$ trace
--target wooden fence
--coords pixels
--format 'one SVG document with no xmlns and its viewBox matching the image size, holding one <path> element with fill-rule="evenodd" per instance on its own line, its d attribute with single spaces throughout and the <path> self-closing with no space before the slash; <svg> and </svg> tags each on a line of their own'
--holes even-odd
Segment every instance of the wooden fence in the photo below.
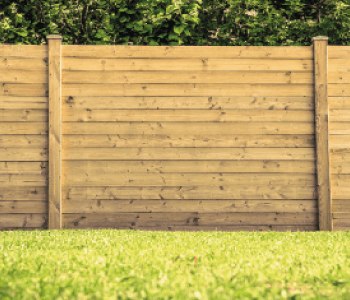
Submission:
<svg viewBox="0 0 350 300">
<path fill-rule="evenodd" d="M 0 230 L 29 229 L 104 228 L 158 230 L 287 231 L 350 230 L 350 125 L 350 74 L 347 67 L 350 62 L 350 46 L 328 46 L 328 37 L 314 37 L 312 46 L 251 46 L 247 47 L 185 46 L 153 46 L 61 45 L 61 36 L 49 35 L 47 45 L 0 45 L 1 70 L 0 77 Z"/>
</svg>

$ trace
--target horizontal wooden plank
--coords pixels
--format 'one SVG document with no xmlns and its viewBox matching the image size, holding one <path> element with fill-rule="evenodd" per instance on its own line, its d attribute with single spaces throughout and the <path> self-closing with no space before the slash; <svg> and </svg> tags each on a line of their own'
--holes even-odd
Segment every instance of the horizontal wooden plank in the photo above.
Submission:
<svg viewBox="0 0 350 300">
<path fill-rule="evenodd" d="M 47 187 L 43 186 L 14 186 L 4 187 L 0 186 L 0 201 L 5 200 L 9 201 L 10 200 L 29 200 L 27 201 L 36 200 L 45 200 L 45 202 L 48 198 L 47 191 Z"/>
<path fill-rule="evenodd" d="M 28 134 L 39 135 L 37 134 L 47 135 L 48 133 L 48 126 L 49 128 L 48 122 L 30 122 L 26 123 L 22 122 L 5 122 L 1 123 L 0 121 L 0 134 L 4 135 L 9 134 L 13 135 L 14 134 Z"/>
<path fill-rule="evenodd" d="M 348 199 L 344 199 L 340 200 L 341 199 L 336 199 L 332 201 L 332 213 L 350 213 L 350 196 Z M 85 199 L 84 201 L 86 201 Z"/>
<path fill-rule="evenodd" d="M 337 76 L 341 76 L 343 72 L 344 73 L 348 72 L 347 66 L 349 65 L 350 59 L 349 61 L 349 56 L 341 58 L 339 57 L 335 59 L 334 57 L 333 59 L 328 57 L 328 72 L 331 76 L 330 80 L 331 78 L 332 83 L 336 83 L 334 79 L 332 78 L 337 78 Z"/>
<path fill-rule="evenodd" d="M 350 109 L 348 110 L 334 109 L 330 109 L 329 112 L 329 122 L 350 122 Z M 349 77 L 349 81 L 350 83 L 350 79 Z"/>
<path fill-rule="evenodd" d="M 333 59 L 335 60 L 344 59 L 348 58 L 350 55 L 349 47 L 342 45 L 328 45 L 327 47 L 328 55 L 328 59 L 333 61 L 331 62 L 334 63 Z"/>
<path fill-rule="evenodd" d="M 31 214 L 31 213 L 16 214 L 8 213 L 0 213 L 0 229 L 3 229 L 9 227 L 45 227 L 46 224 L 48 220 L 48 217 L 46 213 Z"/>
<path fill-rule="evenodd" d="M 171 58 L 158 58 L 154 59 L 146 58 L 147 59 L 139 58 L 103 58 L 98 57 L 94 58 L 74 57 L 66 57 L 63 55 L 63 71 L 139 71 L 267 71 L 294 71 L 313 72 L 313 60 L 298 60 L 282 59 L 278 60 L 266 59 L 257 59 L 221 58 L 179 58 L 175 59 Z"/>
<path fill-rule="evenodd" d="M 90 96 L 86 97 L 76 96 L 66 96 L 62 98 L 62 104 L 63 112 L 70 108 L 79 109 L 155 109 L 159 110 L 168 109 L 199 109 L 222 110 L 240 109 L 281 110 L 309 110 L 314 111 L 315 106 L 314 101 L 314 97 L 241 97 L 236 96 L 228 97 L 223 96 L 221 97 L 214 96 L 206 97 L 199 97 L 195 96 L 187 97 L 110 97 Z M 350 108 L 350 100 L 349 105 Z"/>
<path fill-rule="evenodd" d="M 332 182 L 332 185 L 339 186 L 349 186 L 350 182 L 350 175 L 344 174 L 332 174 L 331 178 Z"/>
<path fill-rule="evenodd" d="M 259 58 L 267 61 L 279 59 L 298 60 L 313 60 L 313 47 L 297 46 L 292 47 L 288 46 L 273 46 L 269 47 L 263 46 L 243 47 L 221 46 L 149 46 L 109 45 L 62 45 L 62 55 L 65 60 L 69 57 L 110 58 L 119 58 L 123 57 L 128 58 L 210 58 L 244 58 L 245 61 L 248 58 L 253 59 Z"/>
<path fill-rule="evenodd" d="M 98 71 L 62 71 L 62 84 L 71 83 L 122 83 L 208 83 L 265 83 L 302 84 L 300 83 L 314 84 L 314 76 L 313 72 L 297 71 L 253 71 L 249 70 L 245 71 L 171 71 L 164 71 L 160 70 L 154 71 L 116 71 L 113 69 L 109 71 L 104 70 Z M 7 80 L 11 82 L 11 79 L 15 77 L 11 74 Z M 159 61 L 151 61 L 149 66 L 157 63 Z M 252 66 L 253 69 L 257 67 Z"/>
<path fill-rule="evenodd" d="M 0 82 L 5 83 L 48 83 L 47 67 L 43 70 L 33 70 L 38 68 L 34 66 L 34 69 L 25 69 L 29 66 L 25 67 L 21 67 L 26 64 L 25 60 L 22 60 L 22 65 L 17 69 L 9 69 L 9 67 L 6 67 L 6 69 L 1 69 L 1 65 L 0 68 L 1 72 L 0 73 Z"/>
<path fill-rule="evenodd" d="M 3 122 L 47 122 L 49 121 L 48 116 L 48 110 L 44 109 L 36 109 L 32 110 L 26 109 L 5 109 L 1 110 L 0 108 L 0 120 Z"/>
<path fill-rule="evenodd" d="M 28 135 L 12 134 L 14 135 L 7 134 L 3 134 L 5 135 L 0 135 L 0 148 L 48 148 L 48 138 L 45 134 L 39 135 Z"/>
<path fill-rule="evenodd" d="M 284 186 L 278 185 L 263 185 L 217 186 L 178 186 L 174 187 L 166 186 L 145 186 L 133 187 L 129 186 L 117 187 L 98 187 L 88 186 L 82 187 L 65 185 L 63 182 L 62 193 L 62 200 L 73 199 L 94 199 L 98 200 L 111 199 L 118 199 L 122 200 L 129 199 L 140 199 L 151 200 L 159 199 L 163 200 L 168 199 L 170 200 L 175 199 L 210 199 L 225 199 L 229 200 L 234 199 L 291 199 L 308 200 L 317 199 L 317 191 L 315 186 L 298 186 L 288 185 Z"/>
<path fill-rule="evenodd" d="M 209 173 L 213 172 L 226 173 L 250 173 L 254 172 L 269 173 L 273 172 L 282 173 L 302 173 L 315 174 L 315 161 L 273 161 L 65 161 L 64 164 L 65 173 L 73 175 L 77 175 L 93 173 L 97 175 L 100 174 L 107 174 L 113 176 L 117 176 L 122 173 L 172 173 L 176 172 L 183 173 L 193 172 L 200 173 Z M 2 171 L 0 162 L 0 172 Z"/>
<path fill-rule="evenodd" d="M 338 60 L 332 59 L 333 60 L 328 60 L 328 66 L 329 70 L 327 75 L 328 79 L 328 83 L 335 84 L 342 84 L 350 82 L 350 77 L 347 70 L 345 72 L 343 66 L 339 66 L 339 64 L 336 68 L 334 65 Z M 346 62 L 349 63 L 349 62 L 350 61 Z M 332 68 L 331 66 L 332 64 Z"/>
<path fill-rule="evenodd" d="M 346 161 L 341 162 L 333 161 L 332 162 L 330 165 L 330 170 L 331 174 L 350 174 L 350 162 L 344 162 Z"/>
<path fill-rule="evenodd" d="M 282 173 L 278 174 L 256 173 L 251 174 L 237 173 L 214 173 L 208 174 L 204 173 L 166 173 L 162 174 L 152 173 L 146 175 L 142 173 L 121 173 L 114 177 L 110 174 L 99 174 L 97 175 L 92 172 L 84 174 L 80 174 L 65 172 L 63 175 L 63 185 L 70 186 L 156 186 L 200 186 L 207 185 L 214 186 L 237 185 L 287 185 L 312 186 L 316 186 L 316 177 L 314 174 Z M 3 184 L 9 184 L 7 181 Z M 2 175 L 0 175 L 1 180 Z"/>
<path fill-rule="evenodd" d="M 11 214 L 26 213 L 32 213 L 34 214 L 39 213 L 43 214 L 48 213 L 48 202 L 46 201 L 24 201 L 17 200 L 13 201 L 0 201 L 0 209 L 1 213 Z"/>
<path fill-rule="evenodd" d="M 350 135 L 329 135 L 329 148 L 331 149 L 346 148 L 350 149 Z"/>
<path fill-rule="evenodd" d="M 348 186 L 342 186 L 336 185 L 334 181 L 332 179 L 331 184 L 332 201 L 336 199 L 339 200 L 344 200 L 349 199 L 350 191 L 350 185 Z M 332 177 L 334 175 L 331 175 L 331 179 Z"/>
<path fill-rule="evenodd" d="M 48 174 L 47 170 L 48 166 L 47 162 L 0 162 L 0 175 L 44 175 Z"/>
<path fill-rule="evenodd" d="M 163 122 L 169 121 L 174 122 L 184 122 L 206 121 L 225 122 L 229 121 L 233 122 L 250 122 L 254 121 L 263 122 L 267 120 L 271 122 L 279 121 L 284 122 L 315 122 L 315 115 L 314 111 L 306 111 L 250 110 L 101 110 L 89 109 L 85 110 L 77 109 L 66 109 L 63 114 L 63 122 L 101 122 L 140 121 Z M 38 112 L 34 111 L 25 110 L 17 114 L 21 116 L 15 117 L 15 113 L 9 112 L 6 115 L 4 121 L 21 120 L 20 117 L 28 119 L 31 112 Z M 36 121 L 40 121 L 37 116 Z M 0 110 L 0 119 L 2 115 Z"/>
<path fill-rule="evenodd" d="M 350 109 L 350 97 L 337 97 L 339 96 L 333 97 L 329 97 L 328 95 L 329 109 L 337 110 L 335 109 L 345 110 Z"/>
<path fill-rule="evenodd" d="M 102 227 L 111 225 L 126 226 L 191 226 L 240 225 L 315 225 L 318 219 L 318 213 L 107 213 L 93 213 L 91 214 L 62 214 L 62 222 L 64 227 L 69 226 L 78 228 L 86 226 L 94 223 L 94 226 L 100 226 Z"/>
<path fill-rule="evenodd" d="M 344 97 L 349 95 L 350 93 L 350 89 L 349 84 L 336 84 L 328 83 L 328 96 L 331 97 Z"/>
<path fill-rule="evenodd" d="M 140 147 L 141 144 L 143 148 L 152 147 L 203 147 L 207 148 L 212 147 L 248 147 L 261 148 L 265 147 L 270 148 L 315 148 L 315 135 L 247 135 L 231 134 L 225 135 L 221 134 L 213 135 L 208 134 L 196 135 L 191 135 L 187 134 L 179 135 L 171 134 L 167 135 L 143 134 L 138 135 L 134 134 L 126 135 L 122 134 L 98 135 L 82 135 L 78 134 L 70 135 L 65 134 L 63 137 L 63 145 L 64 149 L 69 148 L 91 148 L 110 147 L 114 148 L 133 147 Z M 0 145 L 8 145 L 13 147 L 14 143 L 10 141 L 10 135 L 0 135 Z M 13 135 L 11 141 L 15 142 L 18 135 Z M 35 136 L 27 135 L 28 139 Z M 27 145 L 24 143 L 28 140 L 23 140 L 23 144 Z M 39 146 L 45 146 L 41 144 Z"/>
<path fill-rule="evenodd" d="M 315 161 L 315 149 L 311 148 L 225 148 L 143 148 L 67 148 L 63 153 L 63 160 L 221 160 L 304 160 Z"/>
<path fill-rule="evenodd" d="M 329 134 L 337 135 L 341 135 L 345 134 L 346 135 L 350 134 L 350 122 L 334 122 L 334 121 L 329 123 Z"/>
<path fill-rule="evenodd" d="M 318 207 L 317 200 L 130 200 L 79 200 L 73 199 L 62 202 L 62 213 L 109 213 L 124 212 L 128 213 L 132 212 L 149 213 L 167 213 L 171 212 L 176 213 L 188 212 L 209 213 L 225 213 L 242 212 L 259 213 L 271 212 L 308 213 L 318 213 Z M 19 213 L 22 203 L 26 203 L 30 201 L 23 201 L 19 203 L 15 200 L 17 206 L 11 210 L 11 201 L 4 205 L 4 201 L 0 201 L 0 206 L 5 207 L 6 212 L 16 210 L 17 207 Z M 29 205 L 24 207 L 30 207 Z"/>
<path fill-rule="evenodd" d="M 27 83 L 29 84 L 23 83 L 1 83 L 0 86 L 0 93 L 1 99 L 3 96 L 20 97 L 48 97 L 49 93 L 48 86 L 48 84 L 44 83 Z"/>
<path fill-rule="evenodd" d="M 350 227 L 350 213 L 333 213 L 333 223 L 334 227 Z M 350 230 L 349 228 L 348 230 Z"/>
<path fill-rule="evenodd" d="M 62 122 L 62 134 L 168 134 L 256 134 L 314 134 L 315 127 L 314 123 L 306 122 L 227 122 L 223 123 L 211 122 L 146 122 L 120 122 L 116 123 L 112 122 Z M 17 132 L 22 129 L 21 134 L 26 133 L 24 127 L 23 129 L 16 123 L 6 123 L 6 127 L 0 123 L 0 135 L 5 131 L 9 134 L 13 134 L 13 130 Z M 34 128 L 40 133 L 46 123 L 32 123 L 30 125 L 32 134 L 39 134 L 34 132 Z"/>
<path fill-rule="evenodd" d="M 0 45 L 0 55 L 1 59 L 9 59 L 9 57 L 18 57 L 18 59 L 37 58 L 43 59 L 48 57 L 48 46 L 46 45 L 23 45 L 4 44 Z"/>
<path fill-rule="evenodd" d="M 26 96 L 21 97 L 5 96 L 2 95 L 0 98 L 0 109 L 48 109 L 48 98 L 46 97 L 24 97 Z"/>
<path fill-rule="evenodd" d="M 247 97 L 258 96 L 268 96 L 273 97 L 282 96 L 286 97 L 295 96 L 313 97 L 314 93 L 314 86 L 311 84 L 224 84 L 62 84 L 62 97 L 73 96 L 205 96 L 209 97 L 214 95 L 217 96 L 243 96 Z M 13 86 L 16 84 L 4 84 L 2 93 L 0 88 L 0 94 L 9 95 L 19 95 L 25 91 L 29 92 L 28 96 L 47 96 L 45 88 L 38 86 L 41 84 L 23 84 L 29 86 L 18 90 Z"/>
<path fill-rule="evenodd" d="M 333 231 L 350 231 L 350 226 L 334 226 L 334 221 L 333 223 Z"/>
<path fill-rule="evenodd" d="M 343 163 L 344 162 L 350 162 L 350 148 L 334 148 L 330 150 L 330 154 L 329 155 L 331 163 L 339 162 Z"/>
<path fill-rule="evenodd" d="M 79 229 L 74 226 L 74 223 L 72 228 L 68 225 L 63 229 L 69 230 L 90 229 L 101 230 L 105 229 L 126 230 L 154 231 L 166 231 L 201 232 L 211 232 L 209 231 L 218 232 L 216 231 L 222 232 L 245 231 L 249 232 L 268 231 L 285 232 L 289 231 L 294 232 L 302 232 L 306 231 L 311 232 L 318 231 L 318 225 L 297 225 L 293 226 L 273 225 L 263 225 L 241 226 L 237 225 L 229 226 L 155 226 L 151 227 L 143 226 L 126 226 L 110 225 L 107 227 L 100 227 L 90 223 L 85 227 L 79 227 Z"/>
<path fill-rule="evenodd" d="M 0 175 L 0 185 L 1 187 L 20 186 L 46 186 L 48 182 L 48 177 L 45 173 L 45 175 L 40 174 L 38 175 L 29 174 L 31 175 L 22 174 L 18 175 L 9 174 L 11 175 L 1 174 Z"/>
<path fill-rule="evenodd" d="M 24 227 L 26 228 L 20 227 L 6 227 L 0 228 L 0 231 L 27 231 L 25 232 L 31 231 L 36 232 L 34 231 L 40 232 L 46 230 L 47 230 L 47 225 L 39 227 Z"/>
<path fill-rule="evenodd" d="M 1 161 L 5 162 L 8 161 L 34 161 L 43 162 L 48 161 L 48 149 L 42 148 L 0 148 L 0 157 Z"/>
</svg>

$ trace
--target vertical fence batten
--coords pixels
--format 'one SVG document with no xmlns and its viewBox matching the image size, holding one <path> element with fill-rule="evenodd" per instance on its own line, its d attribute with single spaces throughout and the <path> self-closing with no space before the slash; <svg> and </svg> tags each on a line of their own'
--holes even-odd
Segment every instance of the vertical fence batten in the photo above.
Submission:
<svg viewBox="0 0 350 300">
<path fill-rule="evenodd" d="M 62 196 L 61 192 L 62 188 L 61 167 L 62 154 L 61 121 L 61 115 L 62 111 L 61 104 L 61 76 L 62 72 L 61 55 L 61 46 L 62 36 L 58 35 L 47 35 L 49 58 L 49 136 L 49 213 L 48 229 L 62 229 Z"/>
<path fill-rule="evenodd" d="M 316 146 L 316 165 L 317 179 L 318 195 L 319 217 L 319 231 L 332 231 L 333 228 L 331 194 L 330 175 L 329 148 L 329 117 L 328 94 L 328 37 L 319 36 L 312 39 L 314 51 L 315 100 L 315 124 Z"/>
</svg>

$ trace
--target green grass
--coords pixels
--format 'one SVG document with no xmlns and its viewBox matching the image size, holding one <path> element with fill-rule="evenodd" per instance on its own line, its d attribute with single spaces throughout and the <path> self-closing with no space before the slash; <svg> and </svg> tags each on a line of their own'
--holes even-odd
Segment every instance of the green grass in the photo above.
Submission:
<svg viewBox="0 0 350 300">
<path fill-rule="evenodd" d="M 142 231 L 103 229 L 99 230 L 4 231 L 0 232 L 0 300 L 30 299 L 181 299 L 350 299 L 350 232 L 186 232 Z"/>
</svg>

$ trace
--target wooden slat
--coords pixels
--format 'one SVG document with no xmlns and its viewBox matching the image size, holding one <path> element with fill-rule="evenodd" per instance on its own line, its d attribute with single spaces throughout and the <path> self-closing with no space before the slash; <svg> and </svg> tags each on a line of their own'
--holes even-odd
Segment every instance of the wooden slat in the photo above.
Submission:
<svg viewBox="0 0 350 300">
<path fill-rule="evenodd" d="M 350 213 L 350 196 L 349 199 L 343 199 L 341 200 L 337 199 L 335 200 L 333 199 L 332 207 L 333 211 L 331 212 L 335 213 L 339 212 L 340 213 Z M 86 201 L 85 199 L 84 201 Z"/>
<path fill-rule="evenodd" d="M 350 133 L 350 122 L 330 122 L 329 125 L 329 134 L 336 135 L 349 135 Z"/>
<path fill-rule="evenodd" d="M 350 179 L 350 175 L 344 174 L 332 174 L 332 184 L 336 186 L 349 186 Z"/>
<path fill-rule="evenodd" d="M 39 213 L 42 214 L 47 214 L 48 212 L 47 201 L 21 201 L 18 200 L 14 201 L 0 201 L 0 209 L 1 213 L 12 214 L 22 213 L 31 213 L 35 214 Z"/>
<path fill-rule="evenodd" d="M 336 149 L 331 149 L 330 154 L 330 159 L 332 163 L 339 162 L 350 162 L 350 148 L 334 148 Z"/>
<path fill-rule="evenodd" d="M 286 97 L 295 96 L 301 96 L 310 97 L 314 95 L 314 86 L 311 84 L 296 84 L 292 85 L 288 84 L 92 84 L 62 84 L 62 97 L 73 96 L 205 96 L 209 97 L 214 95 L 217 96 L 243 96 L 247 97 L 258 96 L 268 96 L 273 97 L 282 96 Z M 40 84 L 31 84 L 33 90 L 29 90 L 30 87 L 17 89 L 13 87 L 16 84 L 3 84 L 4 91 L 0 94 L 9 95 L 20 95 L 25 91 L 29 92 L 28 96 L 46 96 L 44 88 L 37 88 L 35 91 L 33 87 Z"/>
<path fill-rule="evenodd" d="M 34 161 L 43 162 L 48 161 L 48 149 L 42 148 L 0 148 L 0 157 L 1 161 L 5 162 L 12 161 Z"/>
<path fill-rule="evenodd" d="M 328 83 L 333 84 L 340 84 L 349 83 L 350 81 L 350 75 L 348 74 L 348 70 L 344 71 L 344 66 L 339 66 L 336 59 L 328 59 L 329 72 L 328 73 Z M 349 64 L 350 60 L 347 60 L 346 62 L 348 66 Z M 342 70 L 342 71 L 339 70 L 343 69 Z"/>
<path fill-rule="evenodd" d="M 334 227 L 350 227 L 350 217 L 350 213 L 344 212 L 336 212 L 332 214 L 333 216 L 333 221 Z M 346 230 L 350 230 L 350 228 L 349 229 Z"/>
<path fill-rule="evenodd" d="M 216 173 L 212 174 L 200 173 L 163 173 L 165 174 L 151 173 L 146 176 L 142 173 L 122 173 L 113 177 L 109 174 L 100 174 L 96 175 L 92 172 L 85 174 L 72 174 L 66 171 L 63 175 L 63 184 L 74 186 L 152 186 L 156 185 L 161 186 L 199 186 L 208 185 L 213 186 L 236 185 L 287 185 L 312 186 L 316 186 L 316 176 L 312 174 L 306 174 L 284 173 L 276 174 L 256 173 L 252 174 L 234 173 Z"/>
<path fill-rule="evenodd" d="M 63 160 L 310 160 L 315 160 L 315 150 L 311 148 L 231 148 L 148 148 L 67 148 L 63 153 Z"/>
<path fill-rule="evenodd" d="M 183 226 L 190 226 L 241 225 L 315 225 L 318 217 L 316 213 L 111 213 L 105 214 L 94 213 L 92 214 L 63 214 L 63 226 L 65 227 L 74 225 L 77 228 L 91 225 L 104 227 L 109 225 L 120 226 L 174 226 L 178 225 Z"/>
<path fill-rule="evenodd" d="M 308 72 L 313 71 L 313 60 L 286 60 L 246 59 L 232 58 L 226 59 L 206 58 L 202 59 L 198 58 L 183 58 L 172 59 L 166 58 L 158 59 L 137 59 L 129 58 L 125 59 L 121 58 L 108 58 L 102 59 L 100 55 L 98 58 L 64 57 L 64 67 L 63 71 L 134 71 L 267 71 L 283 71 L 287 72 L 294 71 L 299 71 Z"/>
<path fill-rule="evenodd" d="M 279 121 L 284 122 L 314 122 L 314 111 L 295 111 L 261 110 L 201 110 L 97 110 L 65 109 L 63 116 L 63 122 L 101 122 L 140 121 L 163 122 L 167 121 L 178 122 L 212 121 L 219 122 L 252 122 L 257 121 L 262 122 L 267 120 L 271 122 Z M 7 119 L 3 120 L 9 121 L 16 120 L 25 117 L 29 118 L 31 111 L 25 110 L 16 118 L 12 112 L 6 114 Z M 32 121 L 42 121 L 37 118 Z M 1 110 L 0 117 L 1 119 Z"/>
<path fill-rule="evenodd" d="M 214 122 L 162 122 L 120 122 L 116 123 L 112 122 L 71 122 L 62 124 L 62 134 L 168 134 L 256 134 L 313 134 L 315 129 L 315 124 L 308 122 L 270 122 L 226 122 L 221 124 Z M 31 133 L 35 134 L 34 127 L 38 132 L 43 127 L 44 123 L 31 123 Z M 12 128 L 21 128 L 15 123 L 7 123 L 7 134 L 13 134 Z M 0 124 L 0 134 L 4 132 L 4 125 Z M 26 133 L 24 127 L 20 133 Z"/>
<path fill-rule="evenodd" d="M 147 226 L 120 226 L 111 224 L 106 227 L 102 227 L 98 226 L 94 223 L 90 223 L 85 227 L 81 227 L 77 228 L 72 225 L 74 227 L 70 227 L 68 223 L 64 229 L 66 230 L 73 229 L 71 230 L 86 229 L 99 229 L 101 230 L 106 229 L 129 230 L 154 231 L 180 231 L 189 232 L 214 231 L 212 232 L 220 231 L 224 232 L 243 231 L 251 232 L 264 231 L 287 232 L 287 231 L 296 232 L 302 232 L 306 231 L 311 232 L 318 231 L 318 225 L 297 225 L 293 226 L 273 225 L 263 225 L 241 226 L 237 225 L 229 226 L 155 226 L 151 227 Z"/>
<path fill-rule="evenodd" d="M 350 186 L 339 186 L 335 184 L 334 180 L 332 180 L 332 198 L 333 200 L 336 199 L 340 200 L 349 199 L 350 191 Z"/>
<path fill-rule="evenodd" d="M 229 97 L 222 96 L 222 97 L 213 96 L 207 97 L 198 97 L 194 96 L 188 97 L 108 97 L 90 96 L 86 97 L 76 96 L 63 96 L 63 106 L 64 114 L 67 108 L 82 109 L 105 109 L 109 110 L 114 109 L 157 109 L 161 110 L 166 109 L 199 109 L 222 110 L 238 109 L 285 110 L 309 110 L 314 111 L 314 97 L 239 97 L 235 96 Z"/>
<path fill-rule="evenodd" d="M 11 57 L 17 57 L 22 60 L 26 58 L 38 58 L 43 59 L 48 57 L 47 49 L 48 45 L 17 45 L 9 44 L 7 45 L 3 44 L 1 45 L 0 46 L 0 57 L 4 59 L 4 58 Z"/>
<path fill-rule="evenodd" d="M 350 109 L 350 97 L 328 97 L 329 104 L 329 108 L 335 110 L 335 109 L 339 109 L 343 110 Z"/>
<path fill-rule="evenodd" d="M 47 175 L 47 172 L 48 166 L 47 162 L 0 162 L 0 175 L 11 175 L 9 174 L 16 175 Z"/>
<path fill-rule="evenodd" d="M 350 174 L 350 162 L 339 162 L 335 161 L 331 163 L 331 174 Z"/>
<path fill-rule="evenodd" d="M 237 212 L 264 213 L 268 212 L 309 213 L 317 213 L 318 209 L 317 200 L 130 200 L 80 200 L 72 199 L 64 202 L 63 205 L 62 213 L 106 213 L 123 212 L 128 213 L 132 212 L 149 213 L 167 213 L 171 212 L 176 213 L 188 212 L 209 213 L 230 213 Z M 20 208 L 22 203 L 26 203 L 29 201 L 23 201 L 12 209 L 10 200 L 5 204 L 1 200 L 0 209 L 2 204 L 8 211 L 17 210 L 21 212 Z M 29 205 L 25 207 L 31 207 Z"/>
<path fill-rule="evenodd" d="M 12 174 L 8 175 L 0 174 L 0 185 L 1 187 L 20 186 L 46 186 L 47 184 L 47 179 L 48 181 L 47 175 L 40 175 L 42 174 L 36 175 L 25 175 L 27 174 L 22 175 Z"/>
<path fill-rule="evenodd" d="M 9 74 L 13 74 L 11 71 L 15 71 L 15 77 L 18 73 L 18 70 L 23 71 L 39 72 L 43 72 L 47 74 L 48 66 L 48 59 L 47 57 L 41 58 L 30 57 L 24 56 L 8 56 L 4 57 L 0 57 L 0 70 L 5 73 L 9 71 L 12 73 L 6 73 Z M 43 75 L 38 75 L 41 76 Z"/>
<path fill-rule="evenodd" d="M 350 231 L 350 226 L 335 226 L 334 224 L 333 229 L 333 231 Z"/>
<path fill-rule="evenodd" d="M 0 98 L 0 109 L 48 109 L 48 98 L 46 97 L 24 97 L 26 96 L 21 97 L 3 96 L 3 94 Z"/>
<path fill-rule="evenodd" d="M 350 110 L 344 110 L 334 109 L 330 109 L 329 112 L 330 122 L 350 122 Z M 350 83 L 350 78 L 349 81 Z"/>
<path fill-rule="evenodd" d="M 246 186 L 242 185 L 238 186 L 178 186 L 174 187 L 164 186 L 145 186 L 133 187 L 129 186 L 117 187 L 96 187 L 88 186 L 82 187 L 63 185 L 63 200 L 72 199 L 94 199 L 98 200 L 109 199 L 118 199 L 122 200 L 127 199 L 143 199 L 147 200 L 158 199 L 164 200 L 165 199 L 225 199 L 229 200 L 234 199 L 291 199 L 308 200 L 317 199 L 316 187 L 310 186 L 296 186 L 288 185 L 284 186 L 278 185 L 252 185 Z"/>
<path fill-rule="evenodd" d="M 330 150 L 341 148 L 346 148 L 350 149 L 350 135 L 329 135 L 329 146 Z"/>
<path fill-rule="evenodd" d="M 138 46 L 116 45 L 62 45 L 62 54 L 65 61 L 69 57 L 110 58 L 116 57 L 135 58 L 221 58 L 244 58 L 243 60 L 260 58 L 266 61 L 279 59 L 287 60 L 313 60 L 312 47 L 298 46 L 293 47 L 287 46 L 273 46 L 269 47 L 263 46 L 243 47 L 221 46 L 156 46 Z"/>
<path fill-rule="evenodd" d="M 45 227 L 45 224 L 47 224 L 47 214 L 42 213 L 30 214 L 32 213 L 14 214 L 4 213 L 0 213 L 0 230 L 9 227 Z"/>
<path fill-rule="evenodd" d="M 48 123 L 46 122 L 31 122 L 27 123 L 21 122 L 0 122 L 0 134 L 4 135 L 11 134 L 11 135 L 16 134 L 32 134 L 36 135 L 41 134 L 45 135 L 48 134 Z"/>
<path fill-rule="evenodd" d="M 18 69 L 12 70 L 4 69 L 6 70 L 1 70 L 1 66 L 0 68 L 1 72 L 0 73 L 0 82 L 5 83 L 48 83 L 47 68 L 44 70 L 26 70 L 22 67 Z M 22 61 L 22 63 L 26 63 L 23 60 Z"/>
<path fill-rule="evenodd" d="M 48 190 L 46 186 L 11 186 L 7 187 L 0 187 L 0 200 L 24 200 L 28 201 L 35 200 L 45 200 L 46 202 L 48 195 L 47 190 Z"/>
<path fill-rule="evenodd" d="M 24 84 L 16 83 L 4 83 L 0 85 L 0 91 L 1 99 L 3 96 L 20 97 L 48 97 L 48 84 L 44 83 L 31 84 L 31 83 L 27 84 L 23 83 Z"/>
<path fill-rule="evenodd" d="M 349 84 L 328 84 L 328 95 L 331 97 L 342 97 L 346 96 L 350 94 L 350 89 Z"/>
<path fill-rule="evenodd" d="M 319 212 L 319 225 L 320 231 L 332 231 L 332 205 L 331 196 L 330 173 L 329 150 L 328 143 L 329 139 L 329 127 L 328 122 L 329 118 L 328 97 L 328 84 L 327 80 L 328 68 L 328 53 L 327 51 L 328 37 L 323 37 L 319 36 L 312 39 L 314 51 L 315 71 L 315 115 L 316 153 L 317 160 L 316 158 L 317 179 Z M 331 87 L 329 93 L 331 96 Z"/>
<path fill-rule="evenodd" d="M 33 110 L 25 109 L 3 109 L 5 110 L 0 110 L 0 120 L 3 122 L 48 122 L 48 111 L 45 109 L 37 109 Z"/>
<path fill-rule="evenodd" d="M 93 173 L 97 175 L 102 174 L 107 174 L 113 176 L 118 176 L 122 173 L 171 173 L 175 172 L 184 173 L 192 172 L 205 173 L 210 173 L 214 172 L 221 173 L 250 173 L 254 172 L 269 173 L 273 172 L 282 173 L 302 173 L 315 174 L 315 165 L 314 161 L 65 161 L 64 164 L 65 173 L 73 175 Z M 0 162 L 0 174 L 2 170 Z"/>
<path fill-rule="evenodd" d="M 43 134 L 41 135 L 28 135 L 12 134 L 14 135 L 7 134 L 3 134 L 5 135 L 0 135 L 0 148 L 48 148 L 48 140 L 47 136 Z"/>
<path fill-rule="evenodd" d="M 262 83 L 269 83 L 273 84 L 280 83 L 299 84 L 303 83 L 314 84 L 313 72 L 295 71 L 113 71 L 97 71 L 93 71 L 63 71 L 63 83 L 100 83 L 175 83 Z M 11 73 L 7 81 L 13 82 L 14 77 Z M 153 64 L 158 61 L 152 61 L 149 65 Z M 37 76 L 36 81 L 41 77 Z M 39 83 L 39 81 L 32 83 Z"/>
<path fill-rule="evenodd" d="M 350 56 L 350 51 L 349 47 L 342 45 L 328 45 L 328 60 L 333 60 L 333 59 L 337 60 L 347 58 Z"/>
<path fill-rule="evenodd" d="M 134 134 L 126 135 L 122 134 L 98 135 L 87 135 L 76 134 L 72 135 L 64 135 L 63 142 L 64 149 L 69 148 L 91 148 L 110 147 L 114 148 L 133 147 L 158 147 L 224 147 L 248 147 L 261 148 L 265 147 L 270 148 L 315 148 L 315 135 L 240 135 L 236 134 L 226 135 L 220 134 L 212 135 L 208 134 L 196 135 L 191 135 L 187 134 L 179 135 L 172 134 L 166 135 L 153 135 Z M 10 140 L 7 135 L 0 136 L 0 144 L 12 146 Z M 35 136 L 27 136 L 28 140 Z M 28 142 L 25 139 L 23 143 Z M 13 137 L 11 141 L 15 141 Z"/>
<path fill-rule="evenodd" d="M 62 227 L 61 207 L 62 197 L 61 189 L 62 185 L 61 155 L 62 149 L 61 125 L 62 121 L 61 115 L 62 111 L 61 104 L 61 80 L 62 67 L 61 56 L 61 46 L 62 36 L 58 35 L 50 35 L 46 37 L 48 41 L 49 67 L 49 148 L 49 214 L 48 229 L 61 229 Z"/>
</svg>

